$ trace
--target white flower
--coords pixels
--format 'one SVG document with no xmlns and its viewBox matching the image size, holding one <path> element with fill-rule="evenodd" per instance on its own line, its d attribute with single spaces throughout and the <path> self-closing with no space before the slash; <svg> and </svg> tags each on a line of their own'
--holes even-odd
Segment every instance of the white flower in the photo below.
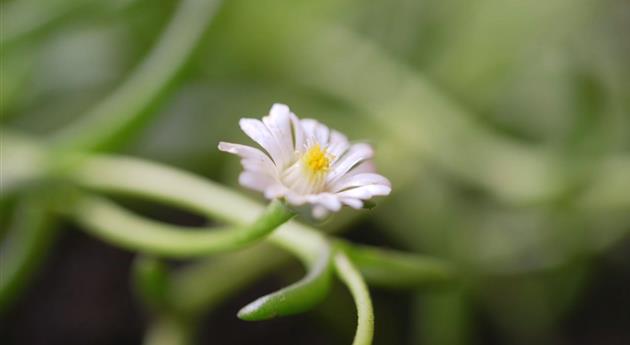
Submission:
<svg viewBox="0 0 630 345">
<path fill-rule="evenodd" d="M 262 192 L 269 199 L 284 197 L 292 205 L 312 204 L 315 218 L 322 218 L 330 212 L 339 211 L 343 204 L 358 209 L 363 207 L 363 201 L 376 196 L 388 195 L 391 191 L 390 182 L 384 177 L 375 173 L 372 161 L 373 151 L 369 145 L 361 143 L 351 145 L 344 135 L 312 119 L 299 119 L 285 104 L 273 104 L 269 114 L 261 120 L 245 118 L 240 120 L 240 127 L 248 136 L 262 147 L 266 152 L 254 147 L 224 142 L 219 143 L 219 149 L 240 156 L 244 170 L 239 177 L 240 185 Z"/>
</svg>

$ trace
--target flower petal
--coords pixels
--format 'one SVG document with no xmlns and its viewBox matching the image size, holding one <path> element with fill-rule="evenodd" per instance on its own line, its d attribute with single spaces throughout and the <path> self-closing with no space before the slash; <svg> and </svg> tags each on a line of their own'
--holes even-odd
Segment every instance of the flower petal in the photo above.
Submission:
<svg viewBox="0 0 630 345">
<path fill-rule="evenodd" d="M 268 175 L 250 171 L 245 170 L 241 173 L 239 177 L 239 182 L 242 186 L 256 190 L 261 192 L 266 190 L 270 186 L 276 183 L 275 179 L 274 179 Z"/>
<path fill-rule="evenodd" d="M 267 199 L 272 199 L 280 197 L 285 196 L 288 192 L 287 188 L 282 185 L 278 183 L 275 183 L 270 185 L 264 190 L 264 194 Z"/>
<path fill-rule="evenodd" d="M 281 155 L 281 162 L 276 162 L 280 167 L 284 167 L 291 159 L 294 151 L 290 119 L 290 112 L 289 107 L 283 104 L 274 104 L 272 107 L 268 116 L 263 117 L 262 121 L 269 131 L 276 142 L 278 148 Z"/>
<path fill-rule="evenodd" d="M 363 203 L 360 199 L 352 198 L 341 198 L 340 201 L 344 204 L 349 206 L 355 209 L 360 209 L 363 207 Z"/>
<path fill-rule="evenodd" d="M 220 142 L 218 146 L 219 150 L 237 155 L 242 158 L 241 163 L 246 170 L 251 170 L 265 172 L 275 175 L 276 168 L 270 158 L 260 150 L 256 148 L 244 145 L 236 144 L 225 142 Z"/>
<path fill-rule="evenodd" d="M 330 135 L 330 139 L 327 148 L 327 152 L 333 156 L 333 163 L 343 155 L 347 150 L 350 146 L 349 142 L 346 136 L 336 130 L 332 130 Z"/>
<path fill-rule="evenodd" d="M 358 164 L 373 157 L 373 150 L 370 145 L 361 143 L 352 145 L 347 152 L 334 163 L 327 178 L 328 183 L 333 183 L 339 178 L 347 173 L 347 172 Z"/>
<path fill-rule="evenodd" d="M 244 170 L 268 175 L 273 177 L 277 176 L 276 171 L 273 169 L 259 163 L 258 161 L 250 159 L 242 159 L 241 164 Z"/>
<path fill-rule="evenodd" d="M 239 121 L 240 128 L 253 140 L 268 152 L 274 162 L 278 166 L 282 166 L 284 156 L 276 140 L 264 123 L 260 120 L 247 118 L 244 118 Z"/>
<path fill-rule="evenodd" d="M 290 120 L 293 128 L 294 150 L 299 153 L 303 153 L 306 149 L 306 142 L 304 130 L 301 121 L 294 113 L 290 113 Z"/>
<path fill-rule="evenodd" d="M 330 131 L 328 127 L 313 119 L 302 119 L 301 122 L 306 138 L 307 144 L 312 144 L 312 140 L 318 143 L 323 146 L 327 146 L 329 141 Z"/>
<path fill-rule="evenodd" d="M 376 168 L 374 162 L 371 160 L 367 160 L 360 163 L 350 170 L 345 176 L 358 174 L 363 173 L 374 173 L 376 172 Z"/>
<path fill-rule="evenodd" d="M 321 193 L 319 194 L 312 194 L 306 196 L 306 200 L 310 203 L 317 205 L 318 204 L 323 206 L 329 210 L 335 212 L 339 211 L 342 205 L 340 201 L 335 194 L 327 193 Z"/>
<path fill-rule="evenodd" d="M 372 173 L 360 173 L 356 174 L 347 174 L 342 177 L 330 186 L 331 190 L 335 192 L 339 192 L 350 188 L 363 186 L 366 185 L 383 185 L 391 187 L 389 180 L 382 176 L 378 174 Z"/>
<path fill-rule="evenodd" d="M 375 196 L 383 196 L 388 195 L 391 191 L 391 187 L 383 185 L 367 185 L 359 187 L 350 189 L 337 193 L 337 196 L 341 198 L 355 198 L 363 200 L 369 199 Z"/>
<path fill-rule="evenodd" d="M 320 205 L 317 205 L 313 207 L 312 214 L 314 218 L 318 219 L 322 219 L 326 217 L 330 212 L 324 207 Z"/>
<path fill-rule="evenodd" d="M 292 205 L 299 206 L 303 205 L 308 202 L 307 201 L 304 195 L 298 194 L 289 189 L 287 189 L 287 191 L 285 195 L 287 202 Z"/>
</svg>

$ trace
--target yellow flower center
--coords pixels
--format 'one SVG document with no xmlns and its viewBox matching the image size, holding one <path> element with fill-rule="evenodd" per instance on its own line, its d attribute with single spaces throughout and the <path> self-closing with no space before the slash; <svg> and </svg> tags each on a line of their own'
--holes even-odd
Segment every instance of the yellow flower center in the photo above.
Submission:
<svg viewBox="0 0 630 345">
<path fill-rule="evenodd" d="M 325 149 L 323 151 L 318 143 L 307 151 L 303 157 L 305 165 L 311 173 L 315 174 L 328 171 L 330 163 L 330 159 Z"/>
</svg>

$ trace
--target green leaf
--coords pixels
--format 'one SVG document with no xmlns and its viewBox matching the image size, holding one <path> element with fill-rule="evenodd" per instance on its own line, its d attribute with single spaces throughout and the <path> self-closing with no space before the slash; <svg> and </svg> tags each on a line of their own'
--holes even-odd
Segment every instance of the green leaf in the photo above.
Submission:
<svg viewBox="0 0 630 345">
<path fill-rule="evenodd" d="M 330 246 L 323 241 L 319 258 L 313 262 L 307 262 L 308 272 L 304 278 L 297 282 L 289 286 L 271 294 L 261 297 L 242 308 L 238 313 L 238 318 L 249 321 L 253 321 L 269 319 L 280 316 L 290 315 L 307 311 L 317 304 L 327 295 L 331 285 L 332 269 L 332 251 Z"/>
</svg>

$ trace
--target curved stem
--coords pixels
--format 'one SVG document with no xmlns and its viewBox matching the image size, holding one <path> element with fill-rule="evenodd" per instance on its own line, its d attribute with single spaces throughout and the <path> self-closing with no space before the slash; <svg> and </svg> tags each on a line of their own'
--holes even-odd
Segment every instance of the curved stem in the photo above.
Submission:
<svg viewBox="0 0 630 345">
<path fill-rule="evenodd" d="M 72 177 L 75 182 L 91 189 L 133 195 L 160 201 L 198 212 L 238 226 L 253 224 L 256 216 L 262 210 L 259 205 L 219 185 L 190 174 L 171 168 L 130 158 L 100 156 L 96 155 L 82 159 Z M 303 280 L 273 294 L 264 297 L 243 308 L 239 316 L 248 320 L 262 319 L 304 311 L 320 301 L 328 291 L 332 275 L 331 252 L 330 245 L 323 235 L 309 228 L 294 222 L 289 222 L 268 237 L 271 242 L 284 248 L 299 257 L 309 272 Z M 97 210 L 104 213 L 89 212 L 90 208 L 75 215 L 83 218 L 88 226 L 93 222 L 117 222 L 121 212 L 103 212 L 102 204 Z M 144 242 L 147 250 L 158 251 L 166 248 L 159 248 L 144 234 L 137 239 Z M 178 242 L 156 238 L 160 246 L 175 246 Z M 186 255 L 191 248 L 186 244 L 186 248 L 173 254 Z M 116 236 L 132 236 L 122 232 Z M 195 236 L 180 232 L 180 236 Z"/>
<path fill-rule="evenodd" d="M 332 276 L 332 251 L 330 246 L 326 241 L 320 240 L 320 247 L 319 252 L 315 260 L 311 259 L 303 260 L 308 272 L 306 276 L 299 281 L 278 291 L 259 298 L 242 308 L 238 313 L 238 317 L 243 320 L 252 321 L 263 320 L 281 316 L 290 315 L 303 312 L 308 310 L 321 301 L 327 294 L 330 288 Z M 301 251 L 301 246 L 292 246 L 293 251 Z"/>
<path fill-rule="evenodd" d="M 247 225 L 252 223 L 263 210 L 261 205 L 237 194 L 217 184 L 190 173 L 159 164 L 127 157 L 108 155 L 91 155 L 77 158 L 76 165 L 66 176 L 72 181 L 91 190 L 109 192 L 149 199 L 192 211 L 226 223 L 237 225 Z"/>
<path fill-rule="evenodd" d="M 219 0 L 183 0 L 177 11 L 155 47 L 127 80 L 113 93 L 78 121 L 58 134 L 55 138 L 57 144 L 64 148 L 81 149 L 101 149 L 116 145 L 155 114 L 150 109 L 167 91 L 198 45 L 211 19 L 216 11 Z"/>
<path fill-rule="evenodd" d="M 355 301 L 357 309 L 357 328 L 353 342 L 353 345 L 368 345 L 372 343 L 374 328 L 374 317 L 372 304 L 368 288 L 360 273 L 347 257 L 342 251 L 338 251 L 335 255 L 334 261 L 337 275 L 343 283 L 347 286 Z"/>
<path fill-rule="evenodd" d="M 175 313 L 194 317 L 214 308 L 220 303 L 228 298 L 241 288 L 253 282 L 280 265 L 289 261 L 289 256 L 266 243 L 263 242 L 236 252 L 230 252 L 185 266 L 171 273 L 170 288 L 166 297 Z"/>
<path fill-rule="evenodd" d="M 249 226 L 230 227 L 218 229 L 208 228 L 193 228 L 167 224 L 138 216 L 105 199 L 92 196 L 82 196 L 72 204 L 70 212 L 74 219 L 87 231 L 95 236 L 124 248 L 154 255 L 173 257 L 188 257 L 238 249 L 261 239 L 290 219 L 294 214 L 279 201 L 273 201 L 260 217 Z"/>
</svg>

